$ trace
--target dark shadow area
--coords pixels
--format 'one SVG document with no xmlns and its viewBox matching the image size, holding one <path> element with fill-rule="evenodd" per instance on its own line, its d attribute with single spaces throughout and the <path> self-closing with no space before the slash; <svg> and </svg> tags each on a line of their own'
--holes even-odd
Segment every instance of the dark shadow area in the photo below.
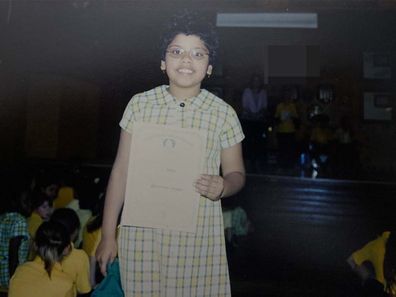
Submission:
<svg viewBox="0 0 396 297">
<path fill-rule="evenodd" d="M 247 186 L 238 199 L 252 222 L 254 229 L 243 246 L 233 248 L 230 254 L 230 269 L 234 296 L 362 296 L 361 283 L 346 263 L 347 257 L 356 249 L 394 226 L 393 212 L 395 205 L 396 184 L 357 182 L 317 179 L 316 180 L 270 176 L 249 175 Z"/>
</svg>

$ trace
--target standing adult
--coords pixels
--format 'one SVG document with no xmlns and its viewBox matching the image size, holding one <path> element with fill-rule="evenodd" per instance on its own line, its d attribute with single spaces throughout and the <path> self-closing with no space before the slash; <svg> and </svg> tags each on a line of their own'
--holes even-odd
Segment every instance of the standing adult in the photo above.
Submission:
<svg viewBox="0 0 396 297">
<path fill-rule="evenodd" d="M 255 172 L 260 170 L 261 161 L 265 158 L 266 116 L 268 103 L 267 94 L 263 84 L 263 80 L 260 75 L 254 73 L 251 77 L 249 86 L 244 89 L 242 96 L 242 111 L 241 120 L 244 132 L 245 132 L 246 138 L 244 142 L 244 156 L 247 161 L 248 170 Z"/>
</svg>

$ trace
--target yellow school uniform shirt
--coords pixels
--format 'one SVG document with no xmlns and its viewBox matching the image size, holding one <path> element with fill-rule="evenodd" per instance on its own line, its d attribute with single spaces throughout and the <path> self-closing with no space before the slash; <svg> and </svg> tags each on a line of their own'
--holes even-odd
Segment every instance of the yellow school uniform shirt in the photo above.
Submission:
<svg viewBox="0 0 396 297">
<path fill-rule="evenodd" d="M 31 215 L 27 220 L 28 224 L 28 231 L 32 239 L 33 237 L 34 239 L 37 230 L 42 223 L 43 223 L 43 219 L 41 217 L 38 213 L 34 211 Z"/>
<path fill-rule="evenodd" d="M 280 122 L 277 127 L 277 132 L 280 133 L 291 133 L 295 132 L 294 118 L 297 118 L 297 112 L 295 104 L 292 102 L 282 102 L 277 105 L 275 114 L 275 118 L 279 118 Z"/>
<path fill-rule="evenodd" d="M 44 268 L 44 263 L 38 256 L 33 261 L 27 262 L 19 266 L 10 281 L 8 297 L 75 297 L 76 295 L 73 288 L 73 281 L 70 276 L 63 272 L 60 264 L 56 263 L 51 272 L 51 276 L 50 278 Z"/>
<path fill-rule="evenodd" d="M 361 248 L 353 253 L 352 256 L 354 260 L 357 265 L 361 265 L 363 262 L 368 261 L 372 263 L 375 273 L 376 279 L 383 284 L 385 284 L 383 269 L 383 265 L 385 254 L 385 250 L 387 241 L 391 233 L 387 231 L 380 236 L 374 240 L 371 241 Z"/>
<path fill-rule="evenodd" d="M 86 228 L 84 228 L 83 239 L 83 249 L 87 254 L 88 256 L 93 257 L 95 256 L 96 250 L 99 243 L 101 239 L 101 228 L 98 229 L 92 232 L 88 232 Z"/>
<path fill-rule="evenodd" d="M 62 259 L 61 265 L 64 272 L 72 278 L 74 285 L 74 292 L 77 292 L 83 294 L 87 293 L 91 291 L 90 278 L 90 271 L 89 260 L 87 254 L 83 250 L 79 249 L 75 249 L 72 244 L 72 248 L 69 254 Z"/>
<path fill-rule="evenodd" d="M 332 139 L 333 138 L 330 130 L 328 129 L 318 127 L 314 127 L 311 134 L 311 141 L 312 141 L 318 144 L 322 144 L 325 145 L 329 143 Z"/>
</svg>

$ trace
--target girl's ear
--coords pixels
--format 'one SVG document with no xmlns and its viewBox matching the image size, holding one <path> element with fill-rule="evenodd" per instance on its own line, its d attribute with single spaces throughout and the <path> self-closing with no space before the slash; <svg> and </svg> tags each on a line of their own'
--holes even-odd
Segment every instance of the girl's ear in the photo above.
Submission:
<svg viewBox="0 0 396 297">
<path fill-rule="evenodd" d="M 211 65 L 209 65 L 207 69 L 207 72 L 206 72 L 209 77 L 211 75 L 213 70 L 213 66 Z"/>
<path fill-rule="evenodd" d="M 67 256 L 71 251 L 71 244 L 70 244 L 66 247 L 65 248 L 62 253 L 62 256 Z"/>
<path fill-rule="evenodd" d="M 161 71 L 165 71 L 166 69 L 166 65 L 165 61 L 161 60 L 161 62 L 160 67 Z"/>
</svg>

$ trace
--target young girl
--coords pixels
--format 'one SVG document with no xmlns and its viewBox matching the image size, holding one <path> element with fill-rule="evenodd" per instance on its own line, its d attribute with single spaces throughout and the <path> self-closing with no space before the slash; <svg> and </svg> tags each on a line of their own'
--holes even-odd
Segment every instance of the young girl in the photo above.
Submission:
<svg viewBox="0 0 396 297">
<path fill-rule="evenodd" d="M 31 238 L 34 238 L 37 230 L 42 223 L 50 218 L 52 211 L 51 201 L 49 197 L 39 190 L 35 190 L 32 195 L 32 207 L 33 211 L 28 220 L 28 230 Z"/>
<path fill-rule="evenodd" d="M 83 250 L 74 248 L 74 243 L 77 239 L 80 227 L 80 222 L 78 217 L 75 211 L 71 209 L 67 208 L 60 208 L 55 210 L 51 217 L 50 221 L 59 223 L 63 225 L 67 230 L 71 239 L 70 250 L 69 254 L 62 259 L 62 267 L 63 271 L 71 277 L 74 281 L 74 287 L 75 291 L 79 294 L 87 294 L 91 291 L 90 278 L 90 272 L 89 259 L 86 253 Z"/>
<path fill-rule="evenodd" d="M 163 43 L 163 55 L 159 68 L 166 73 L 169 79 L 169 86 L 164 85 L 134 96 L 128 105 L 120 124 L 122 130 L 117 154 L 107 189 L 101 241 L 96 254 L 102 272 L 106 273 L 106 265 L 116 257 L 117 247 L 115 232 L 117 221 L 124 200 L 130 144 L 133 140 L 132 129 L 135 122 L 145 122 L 206 130 L 207 134 L 206 159 L 204 172 L 195 182 L 196 191 L 201 195 L 199 200 L 198 221 L 195 233 L 129 226 L 122 226 L 119 231 L 118 244 L 122 285 L 126 296 L 230 296 L 230 290 L 220 199 L 235 194 L 244 186 L 245 174 L 242 156 L 241 142 L 244 136 L 235 111 L 221 99 L 201 88 L 201 83 L 205 76 L 210 76 L 213 70 L 213 61 L 217 46 L 216 35 L 208 22 L 188 14 L 177 17 L 172 21 Z M 219 174 L 220 163 L 222 175 Z"/>
<path fill-rule="evenodd" d="M 8 297 L 33 297 L 37 296 L 44 297 L 72 297 L 76 296 L 73 289 L 73 279 L 62 271 L 61 262 L 62 258 L 70 252 L 70 237 L 65 227 L 59 223 L 51 222 L 45 222 L 40 225 L 37 231 L 35 239 L 35 248 L 37 255 L 35 259 L 18 267 L 10 282 L 9 293 Z"/>
</svg>

